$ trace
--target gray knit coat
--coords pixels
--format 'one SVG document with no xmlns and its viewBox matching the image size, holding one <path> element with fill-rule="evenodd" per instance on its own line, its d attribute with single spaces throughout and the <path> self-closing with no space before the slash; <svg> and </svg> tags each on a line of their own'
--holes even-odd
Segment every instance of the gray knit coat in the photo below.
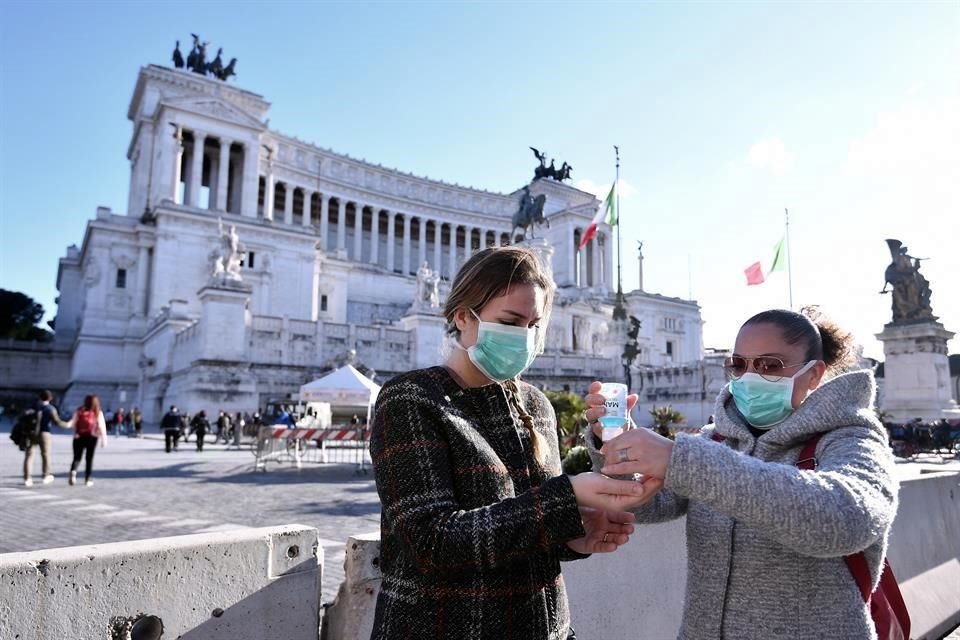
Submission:
<svg viewBox="0 0 960 640">
<path fill-rule="evenodd" d="M 697 435 L 678 434 L 661 494 L 636 512 L 638 523 L 660 522 L 686 515 L 688 566 L 683 621 L 678 637 L 682 640 L 784 640 L 815 639 L 872 640 L 876 638 L 870 614 L 842 557 L 864 550 L 875 584 L 878 579 L 897 507 L 898 486 L 885 430 L 874 415 L 875 382 L 870 371 L 857 371 L 834 377 L 817 388 L 789 418 L 755 439 L 725 387 L 718 398 L 715 410 L 716 424 Z M 817 470 L 809 471 L 795 467 L 803 445 L 816 434 L 823 434 L 816 448 Z M 604 460 L 587 437 L 594 466 L 599 469 Z M 712 441 L 713 430 L 727 438 L 722 442 Z M 638 620 L 638 638 L 643 638 L 642 620 Z M 640 577 L 644 567 L 635 568 Z"/>
</svg>

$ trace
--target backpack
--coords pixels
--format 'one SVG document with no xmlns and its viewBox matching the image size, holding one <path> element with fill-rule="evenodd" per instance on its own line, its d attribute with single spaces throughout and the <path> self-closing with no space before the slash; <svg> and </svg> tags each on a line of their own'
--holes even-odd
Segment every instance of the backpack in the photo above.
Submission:
<svg viewBox="0 0 960 640">
<path fill-rule="evenodd" d="M 843 557 L 865 603 L 869 604 L 871 616 L 879 640 L 908 640 L 910 636 L 910 617 L 897 582 L 888 561 L 885 558 L 877 587 L 871 592 L 872 581 L 866 557 L 863 551 Z M 817 445 L 823 434 L 818 434 L 806 442 L 799 456 L 796 467 L 802 470 L 816 470 L 818 463 L 815 454 Z M 727 438 L 715 432 L 711 435 L 714 441 L 721 442 Z"/>
<path fill-rule="evenodd" d="M 81 409 L 76 412 L 75 423 L 76 435 L 92 435 L 97 436 L 99 430 L 98 417 L 95 411 Z"/>
<path fill-rule="evenodd" d="M 43 414 L 42 410 L 27 409 L 18 416 L 17 425 L 24 436 L 30 438 L 35 437 L 40 434 Z"/>
</svg>

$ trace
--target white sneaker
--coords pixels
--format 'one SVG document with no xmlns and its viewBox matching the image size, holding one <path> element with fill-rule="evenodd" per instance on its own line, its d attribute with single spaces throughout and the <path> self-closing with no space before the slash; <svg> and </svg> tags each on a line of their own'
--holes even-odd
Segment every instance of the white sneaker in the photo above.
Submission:
<svg viewBox="0 0 960 640">
<path fill-rule="evenodd" d="M 85 482 L 85 486 L 90 487 L 91 485 L 92 487 L 94 483 L 93 479 L 87 479 Z"/>
<path fill-rule="evenodd" d="M 26 478 L 24 481 L 24 486 L 28 487 L 32 487 L 33 486 L 33 482 L 32 478 Z"/>
<path fill-rule="evenodd" d="M 69 481 L 68 479 L 69 485 L 71 485 L 72 486 L 76 484 L 76 471 L 71 471 L 69 475 Z"/>
<path fill-rule="evenodd" d="M 52 483 L 55 479 L 53 475 L 45 475 L 42 481 L 44 485 Z"/>
</svg>

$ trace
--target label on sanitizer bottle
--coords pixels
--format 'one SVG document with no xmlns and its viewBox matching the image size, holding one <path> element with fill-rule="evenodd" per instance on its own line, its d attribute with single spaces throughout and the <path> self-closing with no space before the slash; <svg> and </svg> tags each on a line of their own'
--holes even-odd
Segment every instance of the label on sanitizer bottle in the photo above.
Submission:
<svg viewBox="0 0 960 640">
<path fill-rule="evenodd" d="M 604 396 L 605 415 L 599 418 L 602 428 L 602 440 L 606 442 L 622 434 L 626 428 L 627 420 L 627 386 L 622 383 L 602 383 L 600 394 Z"/>
</svg>

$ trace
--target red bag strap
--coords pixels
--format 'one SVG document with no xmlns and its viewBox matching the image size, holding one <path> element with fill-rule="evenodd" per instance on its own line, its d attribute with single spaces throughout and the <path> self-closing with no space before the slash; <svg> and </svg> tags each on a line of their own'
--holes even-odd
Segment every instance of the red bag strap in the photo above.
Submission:
<svg viewBox="0 0 960 640">
<path fill-rule="evenodd" d="M 806 442 L 800 453 L 796 463 L 796 467 L 803 470 L 816 470 L 818 463 L 816 456 L 816 448 L 823 434 L 817 434 Z"/>
<path fill-rule="evenodd" d="M 862 551 L 845 557 L 846 563 L 859 589 L 864 602 L 869 602 L 872 591 L 872 580 L 866 558 Z M 816 470 L 818 463 L 816 456 L 816 448 L 823 434 L 817 434 L 805 443 L 798 457 L 796 467 L 803 470 Z"/>
</svg>

